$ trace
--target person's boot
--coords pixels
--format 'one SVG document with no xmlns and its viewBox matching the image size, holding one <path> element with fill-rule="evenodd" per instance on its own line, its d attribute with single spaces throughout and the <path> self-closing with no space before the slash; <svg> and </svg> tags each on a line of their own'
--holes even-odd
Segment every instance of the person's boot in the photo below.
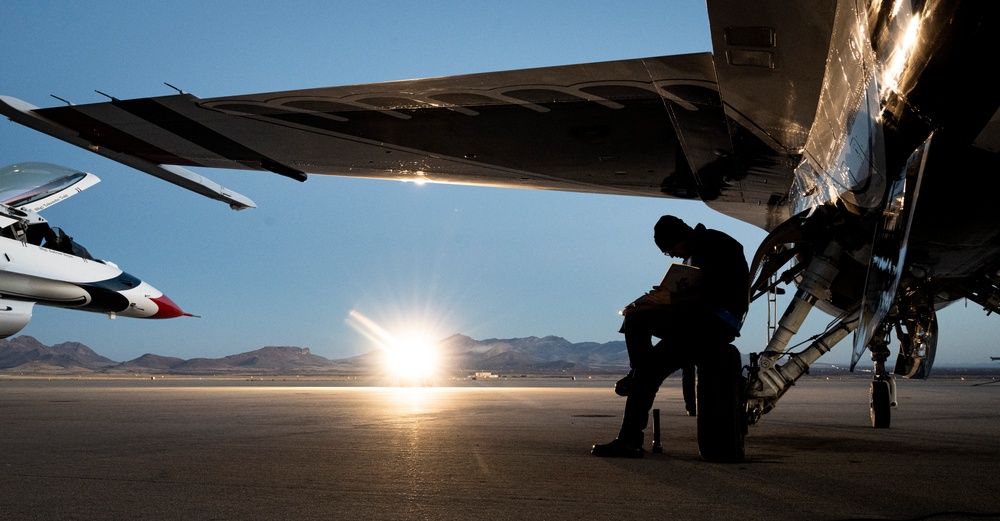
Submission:
<svg viewBox="0 0 1000 521">
<path fill-rule="evenodd" d="M 635 458 L 642 458 L 645 452 L 642 446 L 630 444 L 625 442 L 617 438 L 606 444 L 595 444 L 592 448 L 592 455 L 600 457 Z"/>
</svg>

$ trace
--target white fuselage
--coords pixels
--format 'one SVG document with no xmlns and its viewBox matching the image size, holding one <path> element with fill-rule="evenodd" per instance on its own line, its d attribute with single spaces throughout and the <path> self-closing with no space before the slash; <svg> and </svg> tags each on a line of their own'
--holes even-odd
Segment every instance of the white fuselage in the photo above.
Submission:
<svg viewBox="0 0 1000 521">
<path fill-rule="evenodd" d="M 112 315 L 139 318 L 153 318 L 168 311 L 154 299 L 162 301 L 163 294 L 150 285 L 124 272 L 113 264 L 56 251 L 15 239 L 0 236 L 0 299 L 31 302 L 43 305 L 79 309 Z"/>
</svg>

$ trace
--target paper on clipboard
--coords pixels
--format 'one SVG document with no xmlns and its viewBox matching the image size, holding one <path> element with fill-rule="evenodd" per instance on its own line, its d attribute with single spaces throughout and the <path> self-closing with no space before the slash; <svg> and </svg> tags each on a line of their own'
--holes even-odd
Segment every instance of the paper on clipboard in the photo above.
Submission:
<svg viewBox="0 0 1000 521">
<path fill-rule="evenodd" d="M 679 263 L 672 263 L 668 268 L 659 284 L 654 289 L 671 293 L 687 293 L 697 288 L 700 283 L 701 273 L 700 269 L 696 267 Z"/>
<path fill-rule="evenodd" d="M 701 272 L 697 267 L 673 262 L 669 267 L 658 285 L 653 287 L 652 291 L 643 295 L 627 306 L 619 314 L 624 315 L 635 309 L 650 306 L 668 305 L 677 301 L 679 297 L 692 295 L 700 284 Z"/>
</svg>

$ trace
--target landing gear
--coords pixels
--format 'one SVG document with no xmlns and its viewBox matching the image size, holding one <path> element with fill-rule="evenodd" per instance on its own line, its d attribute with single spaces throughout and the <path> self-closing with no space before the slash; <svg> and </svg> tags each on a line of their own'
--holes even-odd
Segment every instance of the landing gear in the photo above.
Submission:
<svg viewBox="0 0 1000 521">
<path fill-rule="evenodd" d="M 938 334 L 936 315 L 933 310 L 920 309 L 897 321 L 895 326 L 897 337 L 900 341 L 899 352 L 893 372 L 905 378 L 925 379 L 929 376 L 935 357 Z"/>
<path fill-rule="evenodd" d="M 872 426 L 875 428 L 887 428 L 890 426 L 891 414 L 891 394 L 889 381 L 876 379 L 871 383 L 870 400 L 870 413 Z"/>
<path fill-rule="evenodd" d="M 765 350 L 752 358 L 748 373 L 746 422 L 754 425 L 819 358 L 856 329 L 851 371 L 866 348 L 870 350 L 876 368 L 870 392 L 871 421 L 874 428 L 888 428 L 896 397 L 895 379 L 886 371 L 885 363 L 889 355 L 888 337 L 895 326 L 900 342 L 900 351 L 893 372 L 905 378 L 926 378 L 932 364 L 937 340 L 937 328 L 931 279 L 905 270 L 905 240 L 909 230 L 898 226 L 909 223 L 907 208 L 912 209 L 915 199 L 908 190 L 903 198 L 904 178 L 895 180 L 887 196 L 884 212 L 860 216 L 841 206 L 822 206 L 801 214 L 774 229 L 757 250 L 753 263 L 756 280 L 751 286 L 753 299 L 770 293 L 778 283 L 796 281 L 798 289 L 771 333 Z M 837 316 L 837 320 L 800 352 L 787 352 L 790 343 L 814 307 Z M 872 224 L 876 227 L 878 244 L 865 249 L 866 239 L 872 237 Z M 778 270 L 794 258 L 798 262 L 775 280 Z M 905 178 L 906 183 L 919 182 L 908 169 Z"/>
<path fill-rule="evenodd" d="M 700 453 L 703 459 L 710 462 L 729 463 L 737 463 L 743 461 L 745 454 L 745 437 L 747 430 L 746 415 L 745 380 L 742 375 L 742 364 L 739 351 L 733 345 L 725 345 L 722 352 L 706 357 L 698 364 L 697 394 L 698 412 L 698 440 Z"/>
<path fill-rule="evenodd" d="M 874 374 L 870 392 L 870 413 L 872 428 L 889 428 L 891 421 L 891 408 L 896 402 L 895 382 L 886 369 L 885 363 L 890 353 L 888 347 L 888 335 L 891 328 L 891 324 L 887 322 L 880 325 L 879 329 L 868 346 L 874 363 Z"/>
</svg>

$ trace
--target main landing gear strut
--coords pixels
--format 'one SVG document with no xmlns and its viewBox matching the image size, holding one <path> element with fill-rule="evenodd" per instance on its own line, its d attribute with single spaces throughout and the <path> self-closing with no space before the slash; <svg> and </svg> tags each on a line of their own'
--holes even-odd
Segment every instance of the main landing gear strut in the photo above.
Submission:
<svg viewBox="0 0 1000 521">
<path fill-rule="evenodd" d="M 752 356 L 748 372 L 746 414 L 748 424 L 756 424 L 764 414 L 775 408 L 777 402 L 814 363 L 859 326 L 859 306 L 855 306 L 842 314 L 825 332 L 813 338 L 811 343 L 801 352 L 787 353 L 789 343 L 817 302 L 828 298 L 834 281 L 838 274 L 838 262 L 844 254 L 842 246 L 835 240 L 831 240 L 822 252 L 812 257 L 805 268 L 801 269 L 798 290 L 782 316 L 764 351 Z M 884 334 L 876 334 L 870 346 L 875 367 L 874 377 L 871 386 L 871 417 L 873 427 L 885 428 L 889 426 L 891 408 L 896 402 L 896 388 L 894 378 L 887 373 L 885 362 L 889 356 L 888 331 L 892 322 L 886 321 Z"/>
<path fill-rule="evenodd" d="M 780 320 L 777 327 L 764 351 L 752 358 L 748 374 L 747 401 L 748 423 L 755 424 L 766 413 L 773 409 L 780 398 L 809 368 L 818 358 L 831 350 L 833 346 L 857 328 L 859 313 L 855 310 L 844 315 L 830 328 L 799 353 L 786 353 L 789 341 L 797 332 L 817 301 L 825 298 L 838 272 L 837 262 L 842 254 L 842 247 L 835 241 L 831 241 L 822 253 L 814 256 L 802 272 L 798 290 Z M 782 358 L 788 359 L 784 364 L 778 364 Z"/>
</svg>

